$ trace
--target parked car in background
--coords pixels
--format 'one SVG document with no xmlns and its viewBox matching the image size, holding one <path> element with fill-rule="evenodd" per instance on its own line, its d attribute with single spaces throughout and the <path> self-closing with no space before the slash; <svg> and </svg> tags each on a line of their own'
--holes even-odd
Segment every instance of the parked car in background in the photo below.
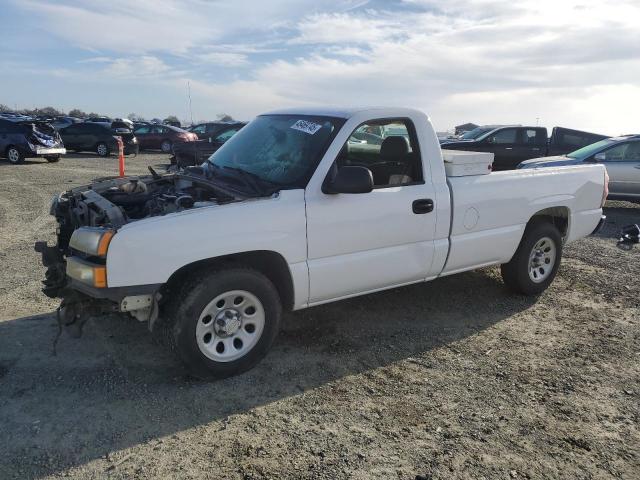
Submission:
<svg viewBox="0 0 640 480">
<path fill-rule="evenodd" d="M 439 142 L 442 144 L 451 142 L 462 141 L 471 141 L 475 140 L 479 138 L 485 134 L 498 128 L 504 125 L 484 125 L 475 128 L 472 130 L 465 132 L 458 136 L 452 136 L 448 138 L 443 139 Z"/>
<path fill-rule="evenodd" d="M 247 124 L 244 122 L 240 122 L 234 121 L 232 122 L 207 122 L 193 125 L 187 128 L 187 131 L 197 134 L 199 140 L 207 140 L 215 138 L 221 133 L 225 131 L 231 130 L 239 126 L 241 127 Z M 238 127 L 235 131 L 239 130 Z"/>
<path fill-rule="evenodd" d="M 182 128 L 182 125 L 180 121 L 178 120 L 177 120 L 166 119 L 162 121 L 162 124 L 176 127 L 181 128 Z"/>
<path fill-rule="evenodd" d="M 109 124 L 114 120 L 109 117 L 105 116 L 98 116 L 94 117 L 90 117 L 85 119 L 84 122 L 89 123 L 105 123 Z"/>
<path fill-rule="evenodd" d="M 66 116 L 53 117 L 49 122 L 52 126 L 58 130 L 65 128 L 73 124 L 82 122 L 82 120 L 78 118 Z"/>
<path fill-rule="evenodd" d="M 626 135 L 602 140 L 562 156 L 546 157 L 528 160 L 519 164 L 518 169 L 552 167 L 598 163 L 605 166 L 610 178 L 608 199 L 618 199 L 640 201 L 640 135 Z"/>
<path fill-rule="evenodd" d="M 89 151 L 97 153 L 100 156 L 107 156 L 112 152 L 118 152 L 118 145 L 116 136 L 122 137 L 125 154 L 136 154 L 138 151 L 138 143 L 136 138 L 132 131 L 123 123 L 114 122 L 111 124 L 85 122 L 75 124 L 60 130 L 60 134 L 68 149 L 78 152 L 83 151 Z"/>
<path fill-rule="evenodd" d="M 208 134 L 205 129 L 199 129 L 204 131 L 202 139 L 195 141 L 177 143 L 173 145 L 173 163 L 181 167 L 198 165 L 204 162 L 228 140 L 247 124 L 244 122 L 232 122 L 227 123 L 213 122 L 214 123 L 202 124 L 194 127 L 207 126 L 213 126 Z M 191 130 L 192 133 L 198 134 L 196 130 Z"/>
<path fill-rule="evenodd" d="M 4 119 L 0 119 L 0 155 L 4 156 L 11 164 L 18 164 L 23 162 L 25 158 L 43 157 L 49 162 L 57 162 L 62 154 L 67 153 L 60 135 L 51 125 L 44 122 L 34 121 L 30 120 L 26 121 L 12 121 Z"/>
<path fill-rule="evenodd" d="M 167 125 L 151 124 L 137 128 L 134 133 L 138 140 L 140 149 L 159 149 L 166 153 L 170 153 L 174 144 L 181 142 L 191 142 L 199 139 L 197 135 L 177 127 Z"/>
<path fill-rule="evenodd" d="M 13 112 L 3 112 L 5 113 L 0 113 L 0 119 L 2 119 L 12 121 L 19 121 L 32 120 L 32 118 L 31 117 L 20 114 Z"/>
<path fill-rule="evenodd" d="M 515 169 L 519 163 L 528 159 L 552 155 L 561 155 L 608 137 L 603 135 L 558 127 L 553 128 L 551 137 L 548 137 L 547 129 L 543 127 L 536 127 L 511 125 L 496 128 L 487 132 L 472 140 L 455 141 L 441 144 L 443 149 L 461 150 L 494 153 L 493 169 L 497 171 Z"/>
</svg>

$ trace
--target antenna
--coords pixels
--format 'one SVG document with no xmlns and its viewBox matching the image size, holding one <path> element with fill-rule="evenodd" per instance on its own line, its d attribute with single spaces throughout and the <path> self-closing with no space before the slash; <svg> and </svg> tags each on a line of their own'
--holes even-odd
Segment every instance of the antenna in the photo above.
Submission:
<svg viewBox="0 0 640 480">
<path fill-rule="evenodd" d="M 188 90 L 188 99 L 189 109 L 191 124 L 193 124 L 193 120 L 192 103 L 191 98 L 190 83 L 188 80 L 187 84 Z"/>
</svg>

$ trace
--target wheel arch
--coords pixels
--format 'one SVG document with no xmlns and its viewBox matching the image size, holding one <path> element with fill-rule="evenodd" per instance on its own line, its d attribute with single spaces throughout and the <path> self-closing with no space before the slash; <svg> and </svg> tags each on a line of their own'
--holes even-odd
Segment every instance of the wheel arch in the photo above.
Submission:
<svg viewBox="0 0 640 480">
<path fill-rule="evenodd" d="M 217 268 L 229 268 L 240 266 L 254 269 L 266 276 L 274 285 L 278 291 L 284 308 L 289 311 L 293 309 L 294 301 L 294 288 L 293 277 L 285 258 L 278 252 L 267 250 L 255 250 L 199 260 L 182 266 L 171 275 L 160 291 L 164 298 L 183 284 L 187 277 L 198 271 L 209 270 Z"/>
<path fill-rule="evenodd" d="M 532 215 L 527 224 L 527 227 L 538 222 L 545 222 L 550 223 L 557 227 L 564 241 L 569 236 L 570 224 L 570 217 L 571 213 L 569 208 L 565 206 L 556 206 L 554 207 L 550 207 L 540 210 Z"/>
</svg>

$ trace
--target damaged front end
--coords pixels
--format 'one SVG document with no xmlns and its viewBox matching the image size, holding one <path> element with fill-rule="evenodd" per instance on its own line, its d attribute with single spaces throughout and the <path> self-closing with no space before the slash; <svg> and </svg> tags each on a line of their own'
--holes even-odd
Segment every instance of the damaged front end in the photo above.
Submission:
<svg viewBox="0 0 640 480">
<path fill-rule="evenodd" d="M 239 197 L 210 180 L 199 167 L 169 174 L 161 175 L 151 169 L 151 175 L 136 177 L 99 179 L 90 185 L 74 188 L 54 197 L 49 213 L 57 218 L 57 243 L 51 246 L 44 242 L 37 242 L 34 249 L 42 255 L 42 262 L 46 269 L 43 291 L 49 297 L 63 299 L 57 313 L 60 326 L 68 326 L 74 336 L 80 336 L 83 325 L 88 318 L 115 312 L 127 312 L 140 321 L 149 321 L 151 328 L 158 314 L 160 297 L 159 290 L 162 285 L 142 285 L 127 287 L 109 287 L 107 261 L 110 242 L 126 224 L 147 218 L 236 201 Z"/>
<path fill-rule="evenodd" d="M 57 158 L 61 155 L 65 154 L 66 150 L 59 134 L 53 126 L 45 122 L 39 121 L 26 121 L 18 123 L 23 127 L 26 143 L 26 147 L 23 152 L 26 157 L 43 156 L 52 159 Z"/>
</svg>

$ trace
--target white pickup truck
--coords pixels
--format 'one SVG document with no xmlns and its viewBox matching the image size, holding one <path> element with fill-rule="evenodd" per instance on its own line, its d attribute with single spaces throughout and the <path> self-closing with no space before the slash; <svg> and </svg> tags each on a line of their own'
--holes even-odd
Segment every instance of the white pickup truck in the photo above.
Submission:
<svg viewBox="0 0 640 480">
<path fill-rule="evenodd" d="M 592 233 L 603 222 L 602 208 L 607 192 L 607 174 L 601 164 L 490 173 L 491 154 L 443 153 L 429 118 L 417 110 L 397 108 L 368 108 L 360 109 L 291 109 L 259 115 L 202 165 L 175 172 L 105 180 L 67 191 L 54 198 L 51 211 L 59 223 L 57 246 L 36 245 L 48 267 L 44 292 L 63 299 L 58 317 L 63 325 L 81 325 L 88 317 L 114 311 L 125 312 L 145 322 L 164 339 L 195 377 L 218 378 L 236 374 L 254 366 L 268 351 L 277 334 L 283 310 L 296 310 L 491 265 L 500 265 L 504 282 L 515 293 L 537 295 L 550 285 L 559 267 L 563 245 Z"/>
</svg>

